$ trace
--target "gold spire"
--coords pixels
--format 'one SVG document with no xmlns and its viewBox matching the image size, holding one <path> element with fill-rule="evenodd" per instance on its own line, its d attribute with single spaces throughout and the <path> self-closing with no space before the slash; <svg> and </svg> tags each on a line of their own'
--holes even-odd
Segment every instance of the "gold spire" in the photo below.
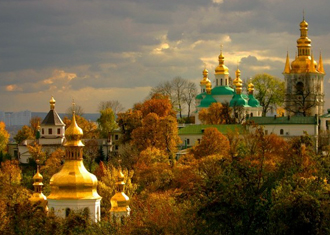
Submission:
<svg viewBox="0 0 330 235">
<path fill-rule="evenodd" d="M 125 184 L 124 179 L 124 173 L 123 175 L 121 168 L 116 183 L 116 191 L 115 195 L 111 198 L 111 206 L 110 213 L 118 213 L 119 216 L 124 215 L 129 215 L 130 210 L 129 205 L 129 198 L 124 192 L 124 188 Z"/>
<path fill-rule="evenodd" d="M 291 68 L 290 70 L 290 68 L 289 55 L 287 50 L 287 54 L 285 66 L 283 73 L 287 73 L 286 74 L 290 73 Z"/>
<path fill-rule="evenodd" d="M 56 102 L 53 96 L 52 96 L 49 102 L 50 104 L 50 109 L 53 110 L 55 109 L 55 104 Z"/>
<path fill-rule="evenodd" d="M 319 63 L 318 67 L 318 71 L 323 74 L 326 73 L 324 71 L 323 64 L 322 55 L 320 51 Z"/>
<path fill-rule="evenodd" d="M 313 52 L 311 58 L 311 59 L 309 67 L 309 71 L 311 72 L 315 72 L 313 73 L 317 72 L 316 69 L 316 64 L 314 64 L 314 57 Z"/>
<path fill-rule="evenodd" d="M 43 185 L 42 180 L 43 182 L 43 177 L 40 173 L 39 170 L 39 166 L 38 162 L 39 162 L 37 159 L 37 171 L 35 175 L 33 177 L 34 182 L 33 184 L 34 188 L 34 192 L 32 196 L 29 199 L 29 200 L 32 204 L 40 202 L 40 206 L 41 206 L 46 210 L 44 211 L 48 211 L 47 203 L 47 199 L 45 195 L 43 194 L 42 189 Z"/>
<path fill-rule="evenodd" d="M 67 129 L 65 133 L 66 140 L 65 147 L 65 162 L 60 172 L 53 175 L 50 181 L 51 193 L 48 198 L 50 200 L 62 200 L 69 199 L 67 200 L 88 199 L 101 199 L 97 192 L 97 187 L 98 181 L 95 175 L 92 174 L 87 171 L 83 163 L 83 148 L 84 144 L 80 141 L 83 135 L 82 129 L 77 125 L 75 117 L 75 112 L 73 111 L 72 121 L 71 124 Z"/>
<path fill-rule="evenodd" d="M 209 84 L 210 80 L 208 78 L 208 70 L 205 68 L 204 67 L 203 74 L 203 78 L 200 82 L 201 87 L 203 85 L 207 85 L 208 82 Z"/>
<path fill-rule="evenodd" d="M 237 69 L 235 73 L 236 77 L 233 82 L 234 85 L 236 89 L 236 93 L 239 94 L 241 94 L 242 90 L 242 80 L 240 78 L 240 71 L 237 65 Z"/>
<path fill-rule="evenodd" d="M 250 83 L 248 85 L 248 93 L 253 95 L 254 89 L 254 84 L 253 84 L 251 79 L 250 78 Z"/>
<path fill-rule="evenodd" d="M 222 51 L 222 46 L 221 44 L 220 55 L 218 57 L 219 64 L 216 68 L 215 70 L 215 74 L 229 74 L 229 70 L 227 66 L 224 65 L 224 57 Z"/>
</svg>

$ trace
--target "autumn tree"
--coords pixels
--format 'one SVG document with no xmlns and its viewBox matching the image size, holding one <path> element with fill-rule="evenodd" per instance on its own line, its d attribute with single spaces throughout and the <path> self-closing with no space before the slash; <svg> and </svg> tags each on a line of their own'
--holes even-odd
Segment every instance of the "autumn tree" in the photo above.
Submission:
<svg viewBox="0 0 330 235">
<path fill-rule="evenodd" d="M 31 118 L 29 123 L 33 133 L 33 137 L 34 135 L 35 137 L 38 130 L 39 125 L 40 127 L 41 122 L 41 118 L 37 116 L 35 116 Z"/>
<path fill-rule="evenodd" d="M 119 128 L 120 126 L 121 134 L 122 134 L 120 138 L 121 143 L 125 143 L 131 141 L 131 135 L 132 131 L 142 125 L 142 112 L 139 110 L 130 109 L 124 113 L 119 113 L 118 116 L 117 121 Z"/>
<path fill-rule="evenodd" d="M 111 108 L 107 108 L 103 110 L 100 110 L 100 116 L 97 120 L 98 126 L 100 133 L 100 137 L 103 138 L 108 138 L 110 132 L 111 133 L 117 126 L 117 125 L 115 121 L 115 115 Z"/>
<path fill-rule="evenodd" d="M 218 129 L 211 127 L 212 128 L 207 128 L 204 130 L 204 134 L 201 140 L 200 144 L 197 145 L 193 147 L 192 152 L 196 158 L 200 158 L 206 156 L 214 154 L 219 154 L 226 155 L 229 149 L 229 142 L 226 136 L 225 136 L 218 131 Z"/>
<path fill-rule="evenodd" d="M 5 124 L 4 122 L 0 122 L 0 152 L 4 151 L 6 148 L 8 143 L 9 137 L 10 136 L 8 132 L 7 132 L 5 128 Z"/>
<path fill-rule="evenodd" d="M 21 130 L 19 130 L 14 138 L 15 141 L 19 144 L 24 140 L 30 139 L 34 139 L 36 137 L 33 135 L 33 131 L 29 126 L 25 125 L 24 125 Z"/>
<path fill-rule="evenodd" d="M 2 187 L 0 188 L 3 188 L 4 185 L 19 185 L 21 180 L 21 170 L 19 166 L 19 164 L 17 160 L 8 160 L 6 161 L 1 163 L 0 174 L 0 184 Z"/>
<path fill-rule="evenodd" d="M 254 85 L 255 91 L 256 91 L 255 95 L 256 99 L 258 99 L 263 109 L 262 114 L 262 116 L 266 116 L 267 112 L 273 109 L 274 111 L 277 106 L 281 106 L 283 104 L 285 95 L 284 81 L 271 75 L 267 74 L 258 74 L 253 77 L 252 82 Z"/>
<path fill-rule="evenodd" d="M 109 108 L 112 109 L 115 114 L 119 113 L 124 111 L 124 108 L 121 103 L 117 100 L 112 100 L 108 101 L 104 101 L 100 102 L 98 109 L 99 113 L 100 112 L 103 110 L 105 110 Z"/>
<path fill-rule="evenodd" d="M 39 161 L 42 165 L 46 160 L 46 154 L 43 150 L 41 145 L 40 145 L 36 142 L 35 142 L 31 145 L 27 145 L 28 150 L 32 157 L 32 158 L 34 161 L 39 160 Z"/>
<path fill-rule="evenodd" d="M 170 115 L 174 117 L 175 117 L 175 112 L 173 109 L 171 102 L 168 97 L 160 94 L 154 94 L 151 98 L 151 99 L 146 100 L 141 106 L 142 118 L 146 117 L 148 114 L 153 113 L 157 114 L 160 117 L 164 117 Z"/>
<path fill-rule="evenodd" d="M 218 103 L 213 103 L 207 108 L 200 110 L 199 114 L 199 118 L 203 124 L 210 124 L 214 125 L 223 124 L 230 124 L 234 122 L 234 120 L 231 116 L 232 108 L 229 107 L 228 102 L 223 105 L 222 104 L 217 102 Z"/>
<path fill-rule="evenodd" d="M 84 139 L 88 139 L 97 138 L 98 136 L 98 130 L 96 124 L 93 122 L 84 118 L 84 117 L 77 115 L 75 115 L 77 124 L 83 131 L 83 137 Z M 65 116 L 63 120 L 63 121 L 67 128 L 69 127 L 71 123 L 71 119 L 69 117 Z"/>
<path fill-rule="evenodd" d="M 176 77 L 169 81 L 168 81 L 161 83 L 155 87 L 151 89 L 151 96 L 158 93 L 167 96 L 171 101 L 173 106 L 179 113 L 180 118 L 182 118 L 182 113 L 186 105 L 188 109 L 188 118 L 190 115 L 190 111 L 193 104 L 194 99 L 197 93 L 197 88 L 195 84 L 184 79 L 180 77 Z"/>
<path fill-rule="evenodd" d="M 84 114 L 84 110 L 82 106 L 74 103 L 75 104 L 67 108 L 66 113 L 68 115 L 65 115 L 71 118 L 72 116 L 73 111 L 75 111 L 76 116 L 81 116 L 81 118 Z"/>
</svg>

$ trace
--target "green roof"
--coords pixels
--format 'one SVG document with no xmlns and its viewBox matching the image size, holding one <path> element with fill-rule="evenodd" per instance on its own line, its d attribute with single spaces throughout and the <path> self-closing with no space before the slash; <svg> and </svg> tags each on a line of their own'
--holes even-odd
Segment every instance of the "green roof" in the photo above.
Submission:
<svg viewBox="0 0 330 235">
<path fill-rule="evenodd" d="M 201 130 L 205 130 L 207 128 L 214 127 L 218 129 L 222 134 L 227 134 L 229 130 L 230 131 L 238 130 L 240 132 L 238 133 L 243 133 L 244 127 L 241 125 L 235 124 L 231 124 L 213 125 L 207 125 L 202 124 L 198 125 L 189 125 L 183 128 L 179 129 L 179 135 L 199 134 L 201 134 L 204 132 Z"/>
<path fill-rule="evenodd" d="M 249 94 L 248 99 L 249 97 L 248 104 L 249 106 L 254 107 L 260 107 L 260 103 L 259 102 L 253 95 L 254 94 Z"/>
<path fill-rule="evenodd" d="M 202 100 L 203 99 L 203 95 L 205 95 L 205 93 L 201 93 L 197 95 L 196 98 L 197 99 Z"/>
<path fill-rule="evenodd" d="M 216 103 L 217 101 L 211 96 L 213 95 L 207 94 L 206 95 L 204 99 L 203 99 L 198 107 L 205 108 L 209 107 L 212 103 Z"/>
<path fill-rule="evenodd" d="M 293 117 L 286 116 L 288 117 L 252 117 L 248 118 L 248 121 L 254 121 L 256 124 L 261 125 L 270 125 L 297 124 L 317 124 L 317 119 L 313 116 L 309 117 L 291 116 Z"/>
<path fill-rule="evenodd" d="M 249 107 L 247 100 L 244 99 L 242 95 L 243 94 L 235 94 L 230 102 L 230 107 Z"/>
<path fill-rule="evenodd" d="M 228 86 L 216 86 L 218 87 L 214 87 L 211 92 L 212 95 L 233 95 L 234 93 L 234 89 Z"/>
</svg>

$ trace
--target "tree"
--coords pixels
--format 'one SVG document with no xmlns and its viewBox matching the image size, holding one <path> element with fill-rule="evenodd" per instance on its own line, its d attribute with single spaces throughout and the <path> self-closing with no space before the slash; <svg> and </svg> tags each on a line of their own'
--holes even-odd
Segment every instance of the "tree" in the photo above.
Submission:
<svg viewBox="0 0 330 235">
<path fill-rule="evenodd" d="M 98 143 L 96 140 L 92 139 L 85 142 L 85 146 L 83 150 L 84 154 L 84 161 L 86 164 L 87 165 L 87 169 L 91 172 L 92 172 L 93 166 L 95 164 L 95 160 L 98 156 L 99 152 Z"/>
<path fill-rule="evenodd" d="M 157 86 L 153 88 L 152 89 L 150 95 L 151 96 L 158 93 L 167 96 L 170 100 L 172 104 L 172 106 L 176 108 L 179 112 L 180 118 L 182 118 L 182 112 L 187 104 L 188 110 L 188 118 L 190 115 L 191 106 L 195 98 L 197 92 L 197 88 L 195 84 L 184 79 L 180 77 L 176 77 L 171 80 L 172 81 L 167 81 L 163 83 L 161 83 Z"/>
<path fill-rule="evenodd" d="M 33 137 L 34 135 L 35 137 L 38 130 L 39 125 L 40 127 L 41 122 L 41 118 L 37 116 L 35 116 L 31 118 L 29 123 L 33 133 Z"/>
<path fill-rule="evenodd" d="M 28 150 L 32 157 L 32 158 L 34 161 L 39 160 L 41 165 L 42 164 L 46 161 L 46 153 L 42 150 L 42 146 L 40 145 L 36 142 L 34 142 L 33 145 L 27 145 Z"/>
<path fill-rule="evenodd" d="M 83 107 L 77 104 L 75 104 L 67 108 L 66 113 L 68 117 L 72 117 L 73 110 L 74 111 L 75 111 L 76 116 L 81 116 L 81 118 L 84 114 L 84 109 L 82 108 Z"/>
<path fill-rule="evenodd" d="M 161 94 L 154 94 L 151 98 L 151 99 L 145 101 L 141 106 L 142 117 L 144 118 L 145 117 L 151 113 L 155 113 L 156 114 L 160 117 L 164 117 L 169 115 L 173 115 L 171 116 L 175 117 L 175 112 L 171 103 L 171 102 L 168 97 Z"/>
<path fill-rule="evenodd" d="M 97 138 L 98 136 L 98 131 L 97 127 L 94 122 L 91 121 L 84 118 L 84 117 L 77 115 L 75 115 L 77 124 L 83 131 L 83 137 L 84 139 L 88 139 Z M 67 129 L 70 125 L 72 120 L 66 116 L 65 116 L 63 120 L 64 124 L 65 123 Z"/>
<path fill-rule="evenodd" d="M 101 112 L 101 111 L 106 109 L 111 108 L 115 114 L 119 113 L 124 111 L 124 108 L 121 103 L 117 100 L 111 100 L 109 101 L 104 101 L 100 102 L 98 109 L 99 112 Z"/>
<path fill-rule="evenodd" d="M 130 109 L 124 113 L 119 113 L 117 118 L 118 126 L 120 127 L 121 133 L 122 134 L 120 138 L 121 143 L 123 143 L 130 142 L 132 138 L 131 139 L 131 134 L 133 131 L 135 129 L 142 125 L 142 112 L 139 110 Z"/>
<path fill-rule="evenodd" d="M 100 110 L 101 115 L 100 116 L 97 120 L 101 138 L 107 138 L 109 137 L 109 133 L 113 131 L 116 127 L 117 129 L 117 125 L 115 121 L 115 115 L 112 109 L 111 108 L 107 108 L 103 110 Z"/>
<path fill-rule="evenodd" d="M 10 136 L 8 132 L 5 129 L 5 124 L 4 122 L 0 122 L 0 152 L 4 151 L 6 148 L 8 143 L 9 137 Z"/>
<path fill-rule="evenodd" d="M 252 82 L 254 86 L 256 92 L 255 96 L 259 101 L 263 109 L 262 114 L 262 116 L 266 116 L 267 112 L 277 107 L 282 105 L 284 101 L 285 93 L 284 81 L 271 75 L 265 73 L 263 74 L 258 74 L 253 77 Z"/>
<path fill-rule="evenodd" d="M 188 107 L 188 111 L 187 115 L 189 119 L 191 112 L 191 108 L 195 99 L 195 98 L 197 94 L 197 88 L 196 84 L 192 82 L 188 82 L 187 87 L 186 85 L 186 90 L 184 100 L 186 103 Z"/>
<path fill-rule="evenodd" d="M 24 140 L 30 139 L 34 139 L 36 137 L 33 134 L 33 130 L 28 126 L 24 125 L 21 130 L 19 130 L 14 138 L 15 141 L 19 144 Z"/>
<path fill-rule="evenodd" d="M 19 166 L 19 164 L 17 160 L 8 160 L 6 161 L 1 163 L 0 174 L 0 188 L 3 188 L 4 185 L 19 185 L 21 180 L 21 170 Z"/>
<path fill-rule="evenodd" d="M 311 109 L 315 107 L 317 104 L 317 99 L 316 94 L 312 92 L 309 88 L 309 86 L 305 87 L 304 87 L 302 83 L 298 82 L 296 85 L 296 94 L 290 95 L 286 98 L 290 98 L 289 102 L 286 102 L 286 104 L 285 109 L 295 115 L 299 115 L 306 116 L 310 115 L 312 110 Z"/>
<path fill-rule="evenodd" d="M 197 145 L 193 147 L 191 151 L 194 156 L 198 159 L 207 156 L 215 154 L 225 155 L 228 153 L 229 149 L 229 142 L 226 136 L 219 132 L 218 129 L 212 127 L 210 128 L 206 128 L 204 132 L 204 134 L 201 140 L 200 144 Z"/>
</svg>

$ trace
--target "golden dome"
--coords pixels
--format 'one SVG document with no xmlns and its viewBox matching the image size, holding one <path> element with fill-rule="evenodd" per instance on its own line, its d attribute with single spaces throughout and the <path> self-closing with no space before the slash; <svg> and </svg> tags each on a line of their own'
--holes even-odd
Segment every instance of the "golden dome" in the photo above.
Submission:
<svg viewBox="0 0 330 235">
<path fill-rule="evenodd" d="M 203 71 L 203 80 L 200 81 L 200 85 L 207 85 L 208 82 L 209 84 L 210 80 L 208 78 L 208 70 L 205 68 Z"/>
<path fill-rule="evenodd" d="M 116 183 L 116 191 L 115 195 L 111 198 L 111 207 L 110 212 L 125 212 L 130 210 L 129 205 L 129 198 L 124 192 L 124 185 L 125 187 L 124 179 L 124 175 L 120 169 L 119 177 L 118 175 L 118 180 Z"/>
<path fill-rule="evenodd" d="M 308 27 L 308 23 L 303 19 L 304 20 L 300 23 L 300 27 L 303 28 L 304 28 Z"/>
<path fill-rule="evenodd" d="M 206 92 L 209 94 L 211 94 L 212 85 L 210 81 L 206 84 Z"/>
<path fill-rule="evenodd" d="M 51 193 L 48 197 L 48 199 L 59 199 L 57 200 L 66 199 L 97 199 L 101 198 L 97 192 L 97 187 L 98 181 L 95 175 L 88 172 L 84 165 L 82 160 L 68 160 L 66 155 L 65 162 L 61 171 L 52 176 L 50 183 L 51 189 Z"/>
<path fill-rule="evenodd" d="M 254 85 L 251 80 L 250 83 L 248 85 L 248 92 L 249 94 L 253 94 L 254 89 Z"/>
<path fill-rule="evenodd" d="M 65 133 L 66 137 L 65 150 L 65 162 L 62 168 L 59 172 L 52 176 L 50 183 L 51 189 L 51 193 L 48 198 L 49 199 L 61 200 L 64 199 L 101 199 L 97 192 L 97 187 L 98 181 L 95 175 L 92 174 L 87 171 L 83 163 L 83 144 L 81 140 L 83 133 L 82 129 L 77 125 L 75 118 L 75 113 L 73 112 L 72 120 L 71 124 Z"/>
<path fill-rule="evenodd" d="M 237 87 L 238 84 L 243 82 L 242 81 L 240 78 L 240 71 L 237 67 L 237 69 L 235 73 L 236 77 L 233 81 L 233 85 Z"/>
<path fill-rule="evenodd" d="M 54 110 L 56 101 L 55 100 L 53 96 L 52 96 L 49 102 L 50 104 L 50 109 L 53 110 Z"/>
<path fill-rule="evenodd" d="M 83 137 L 83 132 L 81 128 L 78 125 L 76 121 L 75 114 L 74 110 L 73 112 L 72 121 L 70 126 L 66 129 L 65 133 L 66 141 L 64 145 L 65 146 L 84 146 L 84 145 L 81 141 L 82 135 Z"/>
<path fill-rule="evenodd" d="M 224 65 L 224 57 L 222 53 L 222 49 L 218 58 L 219 64 L 216 68 L 215 70 L 215 74 L 229 74 L 229 70 L 227 66 Z"/>
</svg>

